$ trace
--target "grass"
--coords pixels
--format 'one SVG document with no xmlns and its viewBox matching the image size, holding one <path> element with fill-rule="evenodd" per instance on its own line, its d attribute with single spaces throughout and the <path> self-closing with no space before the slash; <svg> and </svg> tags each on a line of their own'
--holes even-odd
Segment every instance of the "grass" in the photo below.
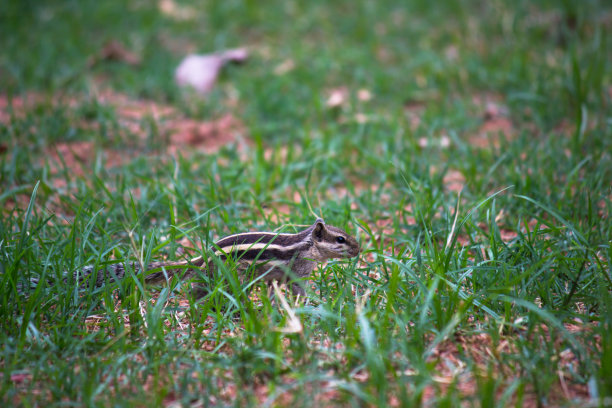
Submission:
<svg viewBox="0 0 612 408">
<path fill-rule="evenodd" d="M 204 2 L 166 2 L 175 7 L 163 12 L 156 2 L 9 2 L 0 13 L 0 281 L 0 398 L 3 406 L 218 406 L 611 406 L 612 391 L 611 171 L 611 9 L 605 1 L 412 2 Z M 141 262 L 197 255 L 222 235 L 254 229 L 295 231 L 294 225 L 311 224 L 316 214 L 358 236 L 364 250 L 358 260 L 329 262 L 314 273 L 308 302 L 295 308 L 273 307 L 264 295 L 249 300 L 229 264 L 205 300 L 192 304 L 182 282 L 148 291 L 134 273 L 120 284 L 83 292 L 62 273 L 129 259 Z M 213 92 L 204 100 L 174 87 L 172 71 L 185 54 L 247 45 L 252 55 L 246 65 L 227 67 Z M 211 140 L 184 142 L 174 138 L 185 122 L 218 126 L 212 137 L 232 137 L 217 151 L 201 152 Z M 142 60 L 137 68 L 120 61 L 102 61 L 92 66 L 87 61 L 113 38 Z M 16 288 L 32 277 L 45 282 L 21 295 Z M 326 102 L 333 92 L 341 95 L 341 104 L 331 108 Z M 152 106 L 172 109 L 170 116 L 151 114 Z M 225 128 L 220 119 L 229 115 L 238 124 Z M 193 18 L 179 19 L 181 7 L 188 7 Z"/>
</svg>

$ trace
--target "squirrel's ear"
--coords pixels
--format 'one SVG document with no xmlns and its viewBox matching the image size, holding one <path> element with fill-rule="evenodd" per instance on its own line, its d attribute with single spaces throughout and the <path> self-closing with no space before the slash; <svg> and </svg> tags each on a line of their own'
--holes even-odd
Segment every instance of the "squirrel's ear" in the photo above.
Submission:
<svg viewBox="0 0 612 408">
<path fill-rule="evenodd" d="M 325 227 L 324 221 L 320 218 L 316 220 L 312 233 L 312 236 L 315 241 L 321 241 L 323 238 Z"/>
</svg>

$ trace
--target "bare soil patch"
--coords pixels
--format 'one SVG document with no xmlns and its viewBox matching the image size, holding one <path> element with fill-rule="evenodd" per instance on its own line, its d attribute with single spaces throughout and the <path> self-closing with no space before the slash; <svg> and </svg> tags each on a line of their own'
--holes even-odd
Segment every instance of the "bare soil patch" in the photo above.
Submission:
<svg viewBox="0 0 612 408">
<path fill-rule="evenodd" d="M 468 139 L 471 145 L 482 148 L 487 148 L 491 146 L 498 147 L 502 137 L 509 139 L 514 137 L 517 133 L 513 123 L 509 117 L 509 110 L 503 103 L 500 96 L 493 95 L 478 95 L 473 97 L 473 102 L 479 109 L 478 116 L 483 120 L 475 134 L 471 135 Z"/>
<path fill-rule="evenodd" d="M 238 137 L 244 137 L 245 127 L 239 119 L 229 113 L 217 118 L 203 120 L 188 117 L 173 106 L 144 99 L 136 99 L 121 93 L 105 90 L 94 96 L 97 103 L 111 108 L 116 112 L 119 137 L 125 144 L 110 146 L 103 146 L 105 141 L 97 137 L 96 140 L 61 142 L 46 147 L 42 159 L 49 159 L 53 174 L 63 167 L 62 161 L 79 176 L 83 174 L 83 165 L 92 162 L 98 153 L 102 153 L 106 167 L 118 166 L 147 150 L 153 126 L 160 137 L 160 141 L 165 141 L 165 153 L 171 155 L 179 154 L 188 155 L 195 151 L 206 153 L 214 153 L 225 145 L 236 142 Z M 81 96 L 53 99 L 49 96 L 31 93 L 23 96 L 17 96 L 10 99 L 5 95 L 0 95 L 0 123 L 8 125 L 15 118 L 23 118 L 27 113 L 43 104 L 55 104 L 74 109 L 92 97 Z M 94 119 L 79 118 L 74 125 L 78 129 L 94 131 L 99 129 L 100 123 Z M 2 143 L 2 150 L 6 151 L 11 147 Z M 125 145 L 129 145 L 133 149 L 125 149 Z"/>
<path fill-rule="evenodd" d="M 106 129 L 102 130 L 100 120 L 94 115 L 90 118 L 78 110 L 93 99 L 91 95 L 58 96 L 33 93 L 10 97 L 0 94 L 0 125 L 10 126 L 13 121 L 23 120 L 32 112 L 48 111 L 58 107 L 64 109 L 73 130 L 85 136 L 86 140 L 55 141 L 32 153 L 41 167 L 49 165 L 49 176 L 47 182 L 57 188 L 66 189 L 69 180 L 63 175 L 81 177 L 92 170 L 94 161 L 99 160 L 106 169 L 119 167 L 142 155 L 153 155 L 170 156 L 179 155 L 188 156 L 196 152 L 208 154 L 216 152 L 222 147 L 240 140 L 245 142 L 245 127 L 239 119 L 229 113 L 219 117 L 204 120 L 189 117 L 173 106 L 146 99 L 138 99 L 108 89 L 93 95 L 96 103 L 114 112 L 114 118 L 105 123 Z M 17 203 L 10 199 L 5 201 L 5 209 L 14 210 L 27 208 L 30 198 L 29 194 L 19 194 Z M 10 154 L 13 145 L 25 143 L 19 140 L 9 140 L 0 142 L 0 155 Z M 46 203 L 47 207 L 56 209 L 61 214 L 61 203 L 52 196 Z M 31 133 L 36 134 L 37 121 L 33 119 Z"/>
</svg>

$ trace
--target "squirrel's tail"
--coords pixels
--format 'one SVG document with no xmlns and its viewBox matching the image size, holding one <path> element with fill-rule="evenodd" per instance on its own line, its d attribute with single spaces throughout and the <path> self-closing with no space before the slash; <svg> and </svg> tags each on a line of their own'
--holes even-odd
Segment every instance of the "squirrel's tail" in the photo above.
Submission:
<svg viewBox="0 0 612 408">
<path fill-rule="evenodd" d="M 159 284 L 165 282 L 174 276 L 182 273 L 182 279 L 188 279 L 196 276 L 196 270 L 202 268 L 205 261 L 203 257 L 198 257 L 188 261 L 168 262 L 155 262 L 147 265 L 146 271 L 154 271 L 150 273 L 147 273 L 144 279 L 146 284 Z M 71 276 L 74 282 L 78 282 L 80 286 L 86 286 L 92 280 L 92 274 L 96 273 L 94 287 L 101 287 L 108 283 L 117 282 L 123 280 L 126 275 L 126 264 L 138 274 L 141 273 L 141 265 L 137 262 L 130 262 L 128 263 L 119 263 L 108 265 L 101 269 L 97 269 L 92 266 L 87 266 L 73 272 Z M 31 278 L 28 285 L 23 283 L 19 283 L 17 289 L 18 293 L 22 293 L 27 292 L 26 286 L 29 286 L 30 290 L 35 288 L 39 282 L 39 278 Z M 53 281 L 48 281 L 48 285 L 53 285 Z M 70 273 L 64 279 L 69 279 Z"/>
<path fill-rule="evenodd" d="M 182 279 L 188 279 L 194 276 L 197 269 L 201 269 L 205 261 L 203 257 L 198 257 L 187 261 L 181 261 L 175 262 L 169 261 L 155 262 L 147 265 L 146 271 L 154 271 L 146 274 L 144 279 L 146 284 L 159 284 L 165 282 L 170 279 L 175 275 L 183 273 Z M 124 279 L 126 274 L 126 263 L 117 263 L 97 271 L 95 286 L 100 287 L 109 282 L 119 281 Z M 74 273 L 74 279 L 80 282 L 86 282 L 94 271 L 93 267 L 88 267 Z M 137 274 L 141 272 L 141 265 L 135 261 L 128 264 Z"/>
</svg>

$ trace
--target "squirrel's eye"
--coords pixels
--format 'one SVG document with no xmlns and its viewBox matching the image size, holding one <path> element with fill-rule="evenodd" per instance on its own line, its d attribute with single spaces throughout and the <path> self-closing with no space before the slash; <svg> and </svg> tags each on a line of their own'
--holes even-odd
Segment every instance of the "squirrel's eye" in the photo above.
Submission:
<svg viewBox="0 0 612 408">
<path fill-rule="evenodd" d="M 336 239 L 337 242 L 340 243 L 344 243 L 346 241 L 344 237 L 340 236 L 339 235 Z"/>
</svg>

